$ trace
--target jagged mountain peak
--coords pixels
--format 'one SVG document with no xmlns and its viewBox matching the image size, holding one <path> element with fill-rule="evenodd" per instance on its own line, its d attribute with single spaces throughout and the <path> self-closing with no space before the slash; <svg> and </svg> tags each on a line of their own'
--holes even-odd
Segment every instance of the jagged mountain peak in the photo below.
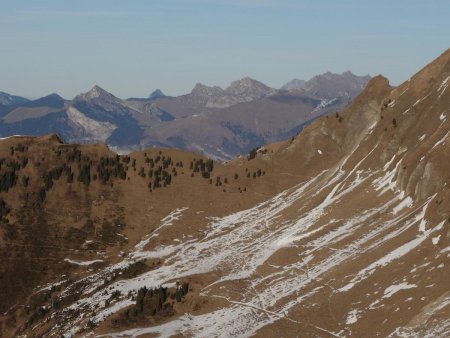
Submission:
<svg viewBox="0 0 450 338">
<path fill-rule="evenodd" d="M 264 84 L 249 77 L 245 77 L 241 79 L 234 81 L 225 90 L 218 86 L 208 86 L 201 83 L 197 83 L 189 95 L 190 99 L 196 101 L 196 105 L 211 108 L 222 108 L 231 106 L 239 103 L 248 102 L 259 99 L 276 91 Z"/>
<path fill-rule="evenodd" d="M 275 90 L 261 82 L 251 78 L 247 76 L 239 80 L 233 81 L 230 85 L 226 90 L 227 93 L 237 98 L 243 102 L 248 102 L 257 99 L 261 98 L 275 92 Z"/>
<path fill-rule="evenodd" d="M 269 92 L 270 91 L 274 90 L 263 83 L 252 78 L 248 76 L 238 80 L 233 81 L 230 85 L 226 90 L 229 92 L 233 92 L 233 91 L 245 89 L 250 88 L 256 88 L 263 89 Z"/>
<path fill-rule="evenodd" d="M 167 96 L 159 89 L 157 89 L 155 90 L 147 97 L 151 100 L 153 100 L 159 98 Z"/>
<path fill-rule="evenodd" d="M 341 75 L 346 76 L 357 76 L 350 70 L 346 70 L 348 71 L 344 71 Z"/>
<path fill-rule="evenodd" d="M 191 94 L 196 95 L 210 95 L 219 93 L 221 94 L 225 92 L 223 89 L 218 86 L 208 86 L 199 82 L 200 83 L 197 83 L 191 92 Z"/>
<path fill-rule="evenodd" d="M 349 71 L 347 71 L 340 74 L 329 72 L 315 76 L 305 83 L 304 89 L 312 94 L 325 98 L 330 99 L 337 97 L 345 97 L 351 99 L 355 97 L 367 84 L 370 79 L 370 75 L 360 76 L 355 75 Z"/>
<path fill-rule="evenodd" d="M 329 79 L 334 79 L 349 78 L 353 78 L 357 79 L 362 78 L 370 78 L 370 75 L 360 76 L 354 74 L 351 70 L 348 70 L 341 73 L 336 73 L 328 71 L 322 74 L 319 74 L 313 77 L 309 80 L 306 82 L 314 81 L 312 80 L 324 78 Z"/>
<path fill-rule="evenodd" d="M 113 100 L 117 100 L 117 98 L 112 94 L 97 85 L 94 85 L 91 90 L 85 93 L 79 95 L 74 99 L 77 100 L 83 100 L 87 101 L 100 98 L 102 99 Z"/>
<path fill-rule="evenodd" d="M 325 99 L 332 99 L 338 97 L 345 97 L 351 99 L 360 93 L 370 79 L 370 75 L 360 76 L 356 75 L 349 70 L 348 70 L 340 74 L 331 72 L 330 71 L 317 75 L 306 81 L 298 79 L 294 79 L 281 87 L 281 90 L 295 91 L 298 90 L 304 90 L 309 93 Z"/>
<path fill-rule="evenodd" d="M 87 93 L 93 97 L 99 97 L 103 95 L 113 95 L 111 94 L 99 86 L 98 85 L 94 85 L 94 87 Z"/>
<path fill-rule="evenodd" d="M 262 84 L 261 82 L 254 79 L 249 76 L 246 76 L 242 78 L 234 81 L 230 84 L 229 88 L 241 85 L 253 85 Z"/>
<path fill-rule="evenodd" d="M 204 90 L 206 88 L 210 88 L 210 87 L 200 82 L 197 82 L 191 92 L 192 93 L 197 91 Z"/>
</svg>

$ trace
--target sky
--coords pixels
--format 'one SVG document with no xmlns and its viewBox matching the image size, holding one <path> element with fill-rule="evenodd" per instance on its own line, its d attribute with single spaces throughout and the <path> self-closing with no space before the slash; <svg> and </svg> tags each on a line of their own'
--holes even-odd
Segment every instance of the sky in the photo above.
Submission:
<svg viewBox="0 0 450 338">
<path fill-rule="evenodd" d="M 179 95 L 190 92 L 197 82 L 225 87 L 234 80 L 249 76 L 277 88 L 294 78 L 308 79 L 315 75 L 329 71 L 339 73 L 349 70 L 358 75 L 385 75 L 394 86 L 403 82 L 450 47 L 450 0 L 208 0 L 1 0 L 0 23 L 0 91 L 32 98 L 37 98 L 55 92 L 69 99 L 97 84 L 120 98 L 145 97 L 158 88 L 168 95 Z"/>
</svg>

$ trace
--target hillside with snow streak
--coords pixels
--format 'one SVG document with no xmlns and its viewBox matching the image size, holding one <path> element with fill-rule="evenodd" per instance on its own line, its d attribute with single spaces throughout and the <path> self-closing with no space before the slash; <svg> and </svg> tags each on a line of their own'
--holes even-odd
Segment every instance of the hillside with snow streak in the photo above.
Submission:
<svg viewBox="0 0 450 338">
<path fill-rule="evenodd" d="M 362 335 L 367 329 L 367 323 L 373 322 L 372 332 L 386 333 L 390 330 L 404 330 L 405 318 L 417 316 L 417 310 L 442 296 L 447 286 L 449 247 L 440 246 L 438 239 L 444 235 L 444 221 L 437 223 L 425 219 L 435 201 L 432 197 L 416 205 L 405 205 L 404 201 L 409 199 L 403 193 L 395 189 L 380 193 L 376 191 L 385 187 L 380 181 L 389 183 L 384 173 L 359 170 L 357 166 L 353 172 L 337 171 L 333 173 L 324 173 L 253 208 L 211 222 L 202 236 L 177 245 L 158 247 L 153 250 L 137 250 L 129 259 L 156 257 L 164 258 L 164 266 L 135 278 L 114 283 L 109 288 L 125 294 L 142 286 L 156 286 L 194 275 L 211 274 L 220 276 L 199 291 L 201 297 L 223 300 L 220 307 L 202 315 L 185 315 L 162 325 L 110 333 L 105 336 L 125 337 L 150 333 L 166 336 L 177 335 L 202 337 L 219 336 L 250 336 L 263 332 L 273 333 L 271 325 L 282 325 L 293 330 L 300 329 L 321 336 L 335 336 Z M 88 308 L 107 299 L 102 290 L 92 293 L 87 288 L 85 297 L 72 306 L 76 308 Z M 130 306 L 126 298 L 99 312 L 94 318 L 95 322 L 104 320 L 111 312 Z M 450 294 L 434 305 L 431 310 L 439 314 L 450 304 Z M 358 206 L 357 201 L 347 198 L 351 195 L 368 194 L 372 203 Z M 336 208 L 353 209 L 352 218 L 337 216 Z M 390 320 L 383 323 L 375 323 L 381 320 L 380 311 Z M 432 250 L 432 256 L 422 256 L 421 250 Z M 399 289 L 391 290 L 394 285 L 400 285 Z M 394 315 L 401 310 L 402 317 Z M 440 325 L 430 331 L 442 329 Z"/>
</svg>

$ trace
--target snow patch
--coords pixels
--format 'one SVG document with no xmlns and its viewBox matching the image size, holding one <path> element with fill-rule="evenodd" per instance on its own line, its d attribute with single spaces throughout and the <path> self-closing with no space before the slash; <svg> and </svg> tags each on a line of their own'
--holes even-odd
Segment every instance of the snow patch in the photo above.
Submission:
<svg viewBox="0 0 450 338">
<path fill-rule="evenodd" d="M 178 208 L 169 213 L 167 216 L 162 219 L 161 220 L 161 224 L 150 234 L 145 237 L 142 241 L 135 245 L 135 250 L 138 251 L 142 251 L 146 245 L 147 245 L 151 238 L 159 236 L 160 231 L 164 228 L 173 225 L 174 222 L 180 219 L 184 211 L 188 209 L 187 207 L 182 207 L 184 208 Z"/>
<path fill-rule="evenodd" d="M 395 191 L 396 189 L 396 183 L 394 179 L 396 173 L 401 161 L 398 162 L 393 170 L 389 171 L 387 171 L 387 169 L 395 158 L 395 154 L 394 156 L 389 162 L 385 164 L 384 169 L 386 171 L 384 176 L 375 180 L 374 179 L 373 185 L 375 186 L 375 190 L 381 192 L 377 195 L 379 196 L 383 195 L 385 193 L 390 190 Z"/>
<path fill-rule="evenodd" d="M 450 131 L 448 131 L 443 138 L 442 138 L 431 148 L 433 149 L 438 146 L 444 143 L 445 143 L 446 140 L 450 134 Z"/>
<path fill-rule="evenodd" d="M 0 139 L 1 140 L 6 140 L 11 138 L 22 137 L 28 137 L 25 135 L 12 135 L 10 136 L 5 137 L 1 138 Z"/>
<path fill-rule="evenodd" d="M 400 202 L 397 206 L 393 208 L 393 214 L 395 215 L 400 211 L 405 208 L 409 208 L 413 205 L 413 201 L 411 197 L 408 196 Z"/>
<path fill-rule="evenodd" d="M 409 284 L 406 282 L 402 282 L 404 283 L 396 284 L 392 285 L 385 289 L 384 293 L 383 298 L 389 298 L 394 294 L 401 290 L 412 289 L 410 288 L 415 288 L 418 286 L 415 284 Z"/>
<path fill-rule="evenodd" d="M 417 247 L 428 238 L 430 234 L 442 228 L 445 222 L 444 220 L 434 228 L 424 232 L 421 236 L 417 237 L 409 242 L 395 249 L 389 253 L 368 266 L 360 271 L 347 285 L 339 289 L 340 292 L 345 292 L 350 290 L 357 284 L 363 280 L 364 280 L 374 273 L 377 268 L 382 267 L 387 265 L 393 261 L 402 257 L 409 253 Z"/>
<path fill-rule="evenodd" d="M 433 238 L 432 237 L 432 242 L 435 246 L 436 245 L 438 244 L 441 237 L 441 235 L 439 235 Z"/>
<path fill-rule="evenodd" d="M 437 91 L 439 94 L 438 99 L 443 95 L 446 90 L 448 86 L 448 84 L 447 83 L 450 78 L 450 76 L 448 76 L 441 84 Z"/>
<path fill-rule="evenodd" d="M 409 87 L 409 86 L 398 96 L 400 97 L 408 91 Z"/>
<path fill-rule="evenodd" d="M 349 325 L 356 323 L 358 320 L 358 315 L 359 311 L 354 309 L 355 310 L 352 310 L 348 313 L 346 321 L 346 324 Z"/>
<path fill-rule="evenodd" d="M 88 266 L 97 263 L 103 262 L 103 260 L 99 260 L 85 261 L 77 261 L 67 258 L 65 258 L 64 261 L 69 263 L 81 266 Z"/>
</svg>

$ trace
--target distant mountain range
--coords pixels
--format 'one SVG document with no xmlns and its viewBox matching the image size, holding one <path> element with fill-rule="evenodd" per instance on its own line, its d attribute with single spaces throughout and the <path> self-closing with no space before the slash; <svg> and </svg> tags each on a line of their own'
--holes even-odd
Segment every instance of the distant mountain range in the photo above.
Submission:
<svg viewBox="0 0 450 338">
<path fill-rule="evenodd" d="M 76 96 L 73 100 L 66 100 L 56 94 L 33 100 L 0 92 L 0 136 L 21 135 L 42 135 L 54 132 L 59 133 L 67 142 L 82 143 L 104 142 L 117 151 L 125 152 L 154 146 L 163 147 L 173 147 L 200 152 L 208 156 L 221 160 L 227 160 L 258 146 L 296 135 L 303 127 L 321 115 L 341 110 L 346 106 L 362 91 L 369 80 L 371 76 L 357 76 L 349 72 L 339 74 L 326 73 L 314 77 L 308 81 L 294 79 L 279 89 L 272 88 L 249 77 L 234 81 L 225 89 L 217 86 L 207 86 L 198 82 L 189 94 L 174 97 L 166 96 L 159 90 L 154 91 L 148 98 L 131 98 L 122 100 L 96 85 L 90 91 Z"/>
</svg>

